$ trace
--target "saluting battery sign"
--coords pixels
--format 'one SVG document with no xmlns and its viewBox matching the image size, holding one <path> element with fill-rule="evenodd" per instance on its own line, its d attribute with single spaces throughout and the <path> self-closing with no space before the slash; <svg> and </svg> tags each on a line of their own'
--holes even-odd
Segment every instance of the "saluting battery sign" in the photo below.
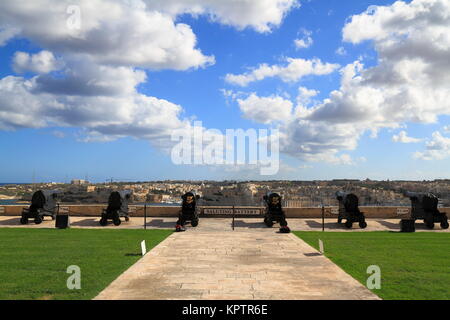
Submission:
<svg viewBox="0 0 450 320">
<path fill-rule="evenodd" d="M 232 215 L 233 213 L 233 209 L 231 208 L 205 208 L 202 212 L 206 215 Z M 253 215 L 258 216 L 256 215 L 261 215 L 261 209 L 255 208 L 247 209 L 249 208 L 235 208 L 234 210 L 234 214 L 237 215 Z"/>
</svg>

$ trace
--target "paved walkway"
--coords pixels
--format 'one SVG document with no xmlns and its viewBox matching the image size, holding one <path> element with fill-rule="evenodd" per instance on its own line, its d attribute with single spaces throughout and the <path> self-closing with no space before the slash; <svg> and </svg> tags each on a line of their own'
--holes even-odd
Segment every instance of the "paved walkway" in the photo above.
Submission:
<svg viewBox="0 0 450 320">
<path fill-rule="evenodd" d="M 232 299 L 278 300 L 287 299 L 377 299 L 379 298 L 303 241 L 292 234 L 278 234 L 276 229 L 238 229 L 234 231 L 215 230 L 204 218 L 201 227 L 172 235 L 156 247 L 102 291 L 95 299 L 175 299 L 179 300 L 196 299 L 204 300 L 213 299 L 227 300 Z"/>
</svg>

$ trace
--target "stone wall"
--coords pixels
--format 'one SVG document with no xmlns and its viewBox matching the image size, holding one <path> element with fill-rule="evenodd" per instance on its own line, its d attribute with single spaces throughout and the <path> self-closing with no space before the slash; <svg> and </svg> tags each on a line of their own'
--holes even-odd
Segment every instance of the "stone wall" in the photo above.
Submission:
<svg viewBox="0 0 450 320">
<path fill-rule="evenodd" d="M 62 211 L 68 209 L 70 216 L 100 216 L 103 209 L 106 208 L 106 205 L 61 205 Z M 399 218 L 397 209 L 401 207 L 360 207 L 360 210 L 364 213 L 367 218 L 381 218 L 385 219 L 394 218 Z M 284 208 L 287 218 L 320 218 L 322 215 L 322 208 Z M 176 217 L 180 209 L 179 207 L 148 206 L 147 209 L 147 217 Z M 23 208 L 29 207 L 25 205 L 12 205 L 10 206 L 0 206 L 0 216 L 20 216 Z M 144 206 L 130 206 L 131 209 L 130 216 L 144 216 Z M 325 210 L 325 217 L 329 218 L 336 217 L 336 215 L 331 213 L 332 209 L 328 206 Z M 445 212 L 450 216 L 450 208 L 441 208 L 440 211 Z M 224 217 L 217 215 L 211 215 L 211 217 Z M 251 209 L 258 209 L 255 207 L 245 207 Z M 216 208 L 232 208 L 230 207 L 213 207 Z M 405 209 L 405 207 L 400 208 Z"/>
</svg>

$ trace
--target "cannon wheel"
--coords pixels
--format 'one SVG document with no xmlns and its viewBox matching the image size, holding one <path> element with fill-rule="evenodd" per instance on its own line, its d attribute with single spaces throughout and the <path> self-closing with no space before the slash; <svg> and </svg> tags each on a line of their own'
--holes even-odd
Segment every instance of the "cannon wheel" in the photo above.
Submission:
<svg viewBox="0 0 450 320">
<path fill-rule="evenodd" d="M 34 220 L 35 224 L 41 224 L 43 220 L 43 218 L 38 216 L 36 216 Z"/>
<path fill-rule="evenodd" d="M 447 229 L 449 228 L 449 224 L 448 220 L 443 220 L 440 225 L 441 225 L 442 230 L 443 229 Z"/>
<path fill-rule="evenodd" d="M 20 222 L 22 225 L 28 224 L 28 218 L 26 217 L 21 217 Z"/>
<path fill-rule="evenodd" d="M 121 222 L 120 218 L 115 218 L 113 221 L 113 222 L 115 226 L 118 226 L 122 223 Z"/>
<path fill-rule="evenodd" d="M 431 219 L 428 219 L 424 220 L 425 224 L 428 229 L 433 229 L 434 227 L 434 221 Z"/>
<path fill-rule="evenodd" d="M 274 224 L 273 221 L 269 220 L 271 219 L 266 218 L 265 217 L 264 222 L 266 225 L 266 226 L 270 228 L 273 227 Z"/>
<path fill-rule="evenodd" d="M 197 219 L 195 219 L 191 221 L 192 228 L 193 227 L 197 227 L 199 223 L 199 220 Z"/>
<path fill-rule="evenodd" d="M 367 227 L 367 223 L 364 221 L 360 221 L 359 224 L 360 228 L 365 229 Z"/>
<path fill-rule="evenodd" d="M 349 229 L 351 229 L 353 225 L 353 222 L 351 220 L 347 220 L 345 223 L 345 227 Z"/>
<path fill-rule="evenodd" d="M 107 219 L 102 217 L 100 220 L 100 222 L 99 222 L 101 226 L 106 226 L 107 224 Z"/>
<path fill-rule="evenodd" d="M 125 218 L 126 223 L 127 222 L 131 219 L 127 216 Z"/>
<path fill-rule="evenodd" d="M 342 218 L 338 218 L 338 219 L 337 223 L 340 224 L 342 223 Z"/>
</svg>

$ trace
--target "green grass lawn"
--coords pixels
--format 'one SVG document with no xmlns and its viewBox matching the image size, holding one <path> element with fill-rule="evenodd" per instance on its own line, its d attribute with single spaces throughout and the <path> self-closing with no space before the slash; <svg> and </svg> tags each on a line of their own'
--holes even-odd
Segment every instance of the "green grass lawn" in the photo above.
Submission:
<svg viewBox="0 0 450 320">
<path fill-rule="evenodd" d="M 64 230 L 52 229 L 17 229 L 1 228 L 0 233 L 0 299 L 91 299 L 141 257 L 140 241 L 146 240 L 147 250 L 152 248 L 173 232 L 168 230 L 106 230 L 68 229 Z M 65 273 L 69 265 L 78 265 L 81 269 L 81 290 L 68 290 L 66 283 L 68 278 L 71 274 Z"/>
<path fill-rule="evenodd" d="M 366 286 L 367 279 L 370 275 L 366 273 L 368 265 L 378 265 L 381 270 L 381 290 L 371 290 L 383 299 L 396 299 L 400 300 L 411 299 L 450 299 L 450 233 L 419 232 L 415 233 L 375 232 L 355 232 L 349 233 L 329 232 L 325 233 L 319 232 L 295 232 L 295 234 L 312 246 L 318 249 L 318 238 L 324 242 L 325 255 L 349 274 Z"/>
</svg>

